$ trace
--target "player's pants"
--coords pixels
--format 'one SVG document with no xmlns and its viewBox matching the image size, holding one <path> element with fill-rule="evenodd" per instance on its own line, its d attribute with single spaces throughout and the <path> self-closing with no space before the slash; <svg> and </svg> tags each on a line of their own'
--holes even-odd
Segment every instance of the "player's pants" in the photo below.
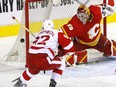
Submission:
<svg viewBox="0 0 116 87">
<path fill-rule="evenodd" d="M 65 61 L 61 59 L 58 57 L 57 57 L 52 60 L 49 58 L 47 54 L 30 54 L 29 52 L 28 65 L 27 70 L 24 71 L 21 78 L 23 79 L 21 80 L 27 80 L 25 81 L 32 79 L 30 78 L 37 74 L 42 70 L 53 70 L 53 73 L 57 73 L 57 75 L 62 75 L 63 70 L 64 72 L 65 66 Z"/>
</svg>

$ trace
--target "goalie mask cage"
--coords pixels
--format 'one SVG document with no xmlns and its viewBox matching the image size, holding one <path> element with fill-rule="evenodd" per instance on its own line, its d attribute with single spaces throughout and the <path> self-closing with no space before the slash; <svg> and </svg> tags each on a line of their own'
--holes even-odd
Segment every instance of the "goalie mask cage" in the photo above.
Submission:
<svg viewBox="0 0 116 87">
<path fill-rule="evenodd" d="M 27 28 L 33 33 L 35 34 L 41 30 L 41 25 L 43 21 L 47 19 L 51 19 L 53 20 L 55 24 L 55 28 L 57 28 L 57 29 L 63 25 L 65 23 L 67 23 L 70 18 L 75 14 L 76 14 L 77 8 L 79 5 L 79 3 L 77 3 L 77 0 L 61 0 L 61 4 L 57 6 L 53 5 L 53 3 L 51 0 L 24 0 L 23 3 L 24 3 L 23 7 L 24 7 L 22 15 L 21 25 L 26 27 Z M 23 65 L 24 67 L 26 63 L 27 64 L 26 60 L 28 60 L 28 51 L 31 41 L 32 43 L 33 37 L 33 36 L 28 33 L 23 27 L 20 27 L 19 33 L 13 47 L 12 48 L 8 54 L 3 58 L 1 62 L 5 64 L 8 64 L 21 66 Z M 106 3 L 106 0 L 91 0 L 87 3 L 87 7 L 88 6 L 92 4 L 101 4 Z M 104 20 L 104 24 L 105 36 L 106 34 L 106 17 Z M 82 3 L 86 1 L 87 0 L 83 0 Z M 52 7 L 49 6 L 51 6 L 52 4 Z"/>
</svg>

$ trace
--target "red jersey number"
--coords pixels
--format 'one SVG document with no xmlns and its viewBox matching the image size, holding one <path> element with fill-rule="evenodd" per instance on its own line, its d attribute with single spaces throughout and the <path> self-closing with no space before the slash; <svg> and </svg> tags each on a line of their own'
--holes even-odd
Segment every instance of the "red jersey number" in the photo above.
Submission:
<svg viewBox="0 0 116 87">
<path fill-rule="evenodd" d="M 68 30 L 73 30 L 74 29 L 72 25 L 70 24 L 69 24 L 66 26 L 70 29 Z"/>
<path fill-rule="evenodd" d="M 50 36 L 48 35 L 42 35 L 44 36 L 40 36 L 36 37 L 36 40 L 32 43 L 36 45 L 38 44 L 42 44 L 45 45 L 47 40 L 51 39 L 50 38 Z M 39 40 L 40 39 L 42 40 Z"/>
</svg>

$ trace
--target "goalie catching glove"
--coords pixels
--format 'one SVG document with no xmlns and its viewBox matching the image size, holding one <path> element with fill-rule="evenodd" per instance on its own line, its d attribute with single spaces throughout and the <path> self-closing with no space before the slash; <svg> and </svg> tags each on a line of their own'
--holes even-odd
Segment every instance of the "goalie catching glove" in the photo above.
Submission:
<svg viewBox="0 0 116 87">
<path fill-rule="evenodd" d="M 113 14 L 114 12 L 114 8 L 109 5 L 103 5 L 102 8 L 102 13 L 103 17 L 105 17 Z"/>
</svg>

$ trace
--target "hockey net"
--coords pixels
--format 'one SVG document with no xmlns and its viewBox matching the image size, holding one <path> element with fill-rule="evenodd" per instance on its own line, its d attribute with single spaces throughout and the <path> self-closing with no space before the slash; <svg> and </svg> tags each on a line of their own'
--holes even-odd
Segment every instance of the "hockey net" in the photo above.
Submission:
<svg viewBox="0 0 116 87">
<path fill-rule="evenodd" d="M 79 3 L 77 3 L 77 0 L 61 0 L 61 4 L 57 6 L 53 5 L 52 4 L 52 9 L 50 6 L 51 4 L 49 3 L 52 3 L 51 0 L 46 0 L 42 1 L 38 0 L 27 0 L 22 2 L 25 4 L 23 5 L 24 7 L 22 15 L 22 18 L 20 30 L 16 40 L 13 47 L 12 48 L 8 54 L 6 55 L 5 56 L 1 62 L 5 64 L 8 64 L 21 66 L 26 64 L 26 62 L 28 55 L 28 50 L 31 43 L 34 37 L 25 30 L 22 26 L 24 26 L 29 29 L 32 33 L 36 35 L 41 29 L 41 25 L 43 21 L 49 18 L 53 20 L 55 24 L 55 28 L 57 29 L 63 25 L 63 24 L 67 23 L 70 18 L 75 14 L 79 5 Z M 86 5 L 88 6 L 92 4 L 99 4 L 103 3 L 103 0 L 89 0 L 88 4 Z M 85 0 L 83 0 L 82 3 L 87 1 Z M 81 0 L 80 1 L 81 3 Z"/>
</svg>

